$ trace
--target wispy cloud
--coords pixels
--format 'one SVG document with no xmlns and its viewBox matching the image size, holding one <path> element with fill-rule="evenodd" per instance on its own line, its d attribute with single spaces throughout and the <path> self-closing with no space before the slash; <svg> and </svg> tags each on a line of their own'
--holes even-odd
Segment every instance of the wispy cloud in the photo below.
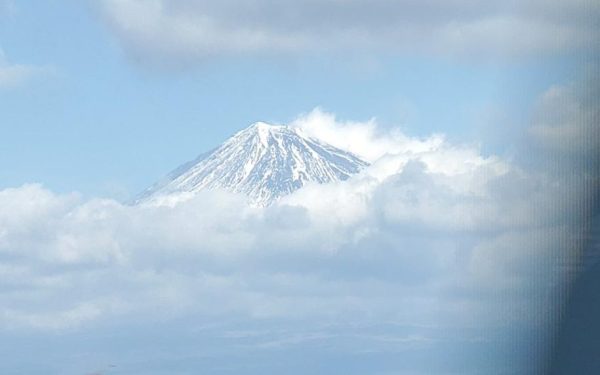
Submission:
<svg viewBox="0 0 600 375">
<path fill-rule="evenodd" d="M 530 134 L 540 145 L 552 151 L 567 152 L 571 154 L 589 155 L 600 149 L 600 138 L 597 134 L 600 130 L 600 105 L 597 100 L 599 92 L 597 83 L 600 74 L 596 73 L 586 77 L 586 82 L 576 84 L 556 85 L 550 88 L 539 98 L 534 115 L 534 123 L 530 129 Z"/>
<path fill-rule="evenodd" d="M 2 49 L 0 47 L 0 89 L 13 88 L 24 85 L 33 80 L 41 76 L 51 73 L 52 69 L 50 67 L 13 63 L 9 62 Z"/>
<path fill-rule="evenodd" d="M 503 2 L 499 1 L 477 2 L 462 0 L 448 1 L 436 0 L 420 2 L 408 1 L 362 0 L 342 1 L 236 1 L 218 2 L 181 0 L 175 1 L 103 0 L 99 8 L 107 22 L 129 52 L 150 63 L 190 64 L 216 56 L 259 54 L 288 54 L 323 53 L 357 51 L 394 54 L 401 53 L 422 53 L 446 56 L 460 56 L 472 59 L 541 56 L 569 53 L 586 48 L 598 48 L 599 29 L 595 20 L 600 10 L 598 6 L 589 2 L 560 0 L 549 1 Z"/>
</svg>

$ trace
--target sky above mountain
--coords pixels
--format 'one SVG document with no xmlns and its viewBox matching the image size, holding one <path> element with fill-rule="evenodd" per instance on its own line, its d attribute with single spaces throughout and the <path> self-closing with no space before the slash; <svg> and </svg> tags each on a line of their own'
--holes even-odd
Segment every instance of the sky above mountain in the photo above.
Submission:
<svg viewBox="0 0 600 375">
<path fill-rule="evenodd" d="M 252 122 L 288 123 L 317 107 L 336 114 L 341 120 L 366 122 L 375 117 L 383 129 L 399 127 L 412 137 L 443 133 L 456 141 L 482 144 L 485 152 L 511 153 L 526 132 L 534 103 L 553 85 L 569 85 L 592 62 L 596 49 L 596 24 L 587 22 L 598 10 L 585 2 L 534 2 L 530 4 L 458 2 L 452 5 L 379 2 L 294 2 L 292 7 L 277 6 L 264 14 L 262 1 L 219 6 L 204 2 L 123 1 L 65 1 L 58 4 L 32 4 L 2 0 L 0 29 L 0 106 L 4 134 L 9 141 L 1 150 L 0 181 L 4 187 L 35 181 L 62 192 L 77 190 L 90 196 L 99 195 L 126 199 L 178 164 L 212 148 Z M 262 44 L 236 41 L 241 29 L 266 38 Z M 523 25 L 529 25 L 525 38 L 513 37 Z M 286 42 L 270 43 L 273 34 L 281 35 Z M 214 25 L 212 32 L 202 33 L 202 24 Z M 300 15 L 295 23 L 286 22 L 292 13 Z M 229 25 L 238 25 L 228 33 L 218 31 Z M 323 21 L 330 12 L 337 16 L 329 22 Z M 592 47 L 593 54 L 577 54 Z M 252 48 L 235 47 L 241 43 Z"/>
<path fill-rule="evenodd" d="M 597 186 L 598 114 L 598 4 L 585 1 L 328 1 L 177 1 L 154 0 L 30 2 L 0 0 L 0 358 L 0 373 L 95 374 L 269 374 L 371 374 L 518 373 L 539 365 L 530 359 L 544 352 L 554 314 L 552 299 L 577 265 L 577 251 L 588 228 L 590 192 Z M 178 165 L 222 144 L 228 137 L 257 121 L 289 125 L 316 139 L 364 158 L 371 166 L 346 180 L 303 187 L 268 207 L 248 206 L 243 195 L 220 190 L 202 190 L 187 202 L 169 207 L 123 204 Z"/>
</svg>

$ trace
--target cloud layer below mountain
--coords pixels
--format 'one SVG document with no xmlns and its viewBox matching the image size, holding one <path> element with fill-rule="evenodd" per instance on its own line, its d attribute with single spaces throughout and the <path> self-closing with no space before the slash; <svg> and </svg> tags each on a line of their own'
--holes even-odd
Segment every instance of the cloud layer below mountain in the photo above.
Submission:
<svg viewBox="0 0 600 375">
<path fill-rule="evenodd" d="M 256 350 L 286 350 L 287 355 L 319 345 L 340 345 L 345 356 L 364 350 L 390 354 L 434 350 L 425 357 L 441 359 L 458 347 L 490 339 L 489 331 L 502 332 L 505 342 L 520 342 L 510 332 L 542 327 L 551 321 L 551 298 L 574 262 L 573 246 L 579 239 L 572 233 L 581 233 L 581 204 L 585 187 L 578 178 L 565 178 L 540 170 L 527 170 L 506 159 L 483 155 L 476 146 L 451 144 L 441 135 L 413 139 L 397 129 L 382 130 L 374 119 L 363 123 L 340 121 L 333 114 L 317 109 L 296 119 L 291 125 L 340 148 L 351 149 L 371 162 L 371 166 L 349 180 L 329 185 L 310 185 L 265 208 L 248 206 L 244 197 L 221 191 L 206 191 L 185 202 L 171 206 L 144 205 L 130 206 L 108 199 L 83 200 L 78 194 L 56 194 L 35 183 L 0 191 L 0 271 L 1 283 L 0 330 L 6 335 L 90 332 L 106 326 L 114 337 L 122 328 L 145 327 L 159 336 L 178 331 L 191 347 L 206 339 L 222 356 L 241 355 L 237 346 L 241 340 Z M 533 122 L 533 141 L 552 147 L 546 126 L 571 127 L 561 114 L 556 121 Z M 540 107 L 568 90 L 555 87 L 540 98 Z M 409 369 L 415 373 L 436 373 L 427 360 Z M 128 338 L 151 350 L 157 350 L 134 333 Z M 188 338 L 187 328 L 208 334 Z M 571 95 L 573 107 L 580 100 Z"/>
<path fill-rule="evenodd" d="M 264 209 L 248 207 L 243 197 L 219 191 L 207 191 L 186 202 L 173 207 L 124 205 L 112 200 L 94 199 L 85 202 L 75 194 L 55 194 L 36 184 L 0 191 L 0 250 L 3 258 L 4 302 L 2 312 L 4 327 L 64 328 L 116 317 L 138 316 L 143 310 L 145 319 L 182 314 L 237 314 L 260 317 L 381 315 L 400 319 L 419 318 L 424 310 L 415 306 L 441 298 L 449 300 L 435 309 L 443 317 L 473 313 L 477 309 L 455 310 L 458 303 L 477 304 L 477 298 L 458 297 L 472 289 L 486 295 L 497 289 L 523 290 L 531 281 L 530 269 L 526 265 L 544 252 L 559 251 L 552 243 L 567 227 L 569 206 L 555 203 L 555 197 L 574 195 L 578 186 L 544 180 L 546 176 L 529 174 L 496 157 L 483 157 L 473 147 L 449 145 L 441 136 L 415 140 L 393 130 L 391 134 L 377 134 L 376 123 L 338 123 L 333 115 L 316 110 L 294 122 L 308 131 L 321 132 L 338 146 L 356 142 L 359 152 L 370 158 L 372 166 L 345 183 L 309 186 Z"/>
</svg>

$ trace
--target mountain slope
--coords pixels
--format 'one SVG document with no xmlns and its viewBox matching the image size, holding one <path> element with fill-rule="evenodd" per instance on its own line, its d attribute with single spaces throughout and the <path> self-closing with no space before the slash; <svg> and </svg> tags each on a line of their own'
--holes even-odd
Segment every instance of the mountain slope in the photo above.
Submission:
<svg viewBox="0 0 600 375">
<path fill-rule="evenodd" d="M 256 123 L 234 135 L 217 148 L 178 168 L 164 179 L 147 190 L 137 199 L 136 203 L 158 201 L 179 195 L 187 195 L 205 189 L 221 189 L 247 195 L 252 204 L 266 206 L 278 198 L 294 191 L 309 183 L 326 183 L 345 180 L 369 164 L 352 154 L 306 136 L 298 129 L 285 126 L 276 126 L 263 123 Z"/>
</svg>

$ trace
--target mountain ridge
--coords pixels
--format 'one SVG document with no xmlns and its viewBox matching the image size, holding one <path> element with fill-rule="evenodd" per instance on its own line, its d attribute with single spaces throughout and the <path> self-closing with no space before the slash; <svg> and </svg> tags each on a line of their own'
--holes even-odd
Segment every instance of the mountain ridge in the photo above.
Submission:
<svg viewBox="0 0 600 375">
<path fill-rule="evenodd" d="M 283 196 L 291 193 L 310 183 L 327 183 L 346 180 L 367 166 L 367 162 L 350 152 L 342 150 L 317 139 L 306 136 L 301 129 L 284 125 L 273 125 L 262 122 L 255 122 L 245 129 L 238 131 L 219 146 L 178 167 L 158 182 L 147 189 L 134 201 L 135 204 L 159 201 L 167 197 L 189 195 L 204 189 L 223 189 L 231 192 L 245 194 L 253 205 L 266 206 Z"/>
</svg>

